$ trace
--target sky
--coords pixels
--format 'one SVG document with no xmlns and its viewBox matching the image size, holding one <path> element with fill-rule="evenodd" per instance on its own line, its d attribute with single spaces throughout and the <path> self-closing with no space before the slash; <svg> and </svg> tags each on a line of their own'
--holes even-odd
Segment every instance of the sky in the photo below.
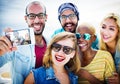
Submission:
<svg viewBox="0 0 120 84">
<path fill-rule="evenodd" d="M 48 16 L 48 19 L 46 23 L 46 27 L 44 33 L 44 35 L 48 36 L 48 37 L 52 35 L 55 30 L 61 27 L 61 26 L 58 19 L 58 7 L 63 3 L 67 2 L 71 2 L 75 4 L 77 6 L 80 13 L 80 17 L 79 24 L 83 22 L 87 22 L 93 25 L 97 29 L 99 29 L 99 25 L 102 19 L 107 14 L 111 12 L 119 13 L 120 15 L 120 0 L 40 0 L 46 7 L 47 12 Z M 15 29 L 20 29 L 27 28 L 27 25 L 24 19 L 26 5 L 33 0 L 1 0 L 0 1 L 0 33 L 2 33 L 3 29 L 9 27 Z M 49 35 L 48 33 L 49 31 Z"/>
</svg>

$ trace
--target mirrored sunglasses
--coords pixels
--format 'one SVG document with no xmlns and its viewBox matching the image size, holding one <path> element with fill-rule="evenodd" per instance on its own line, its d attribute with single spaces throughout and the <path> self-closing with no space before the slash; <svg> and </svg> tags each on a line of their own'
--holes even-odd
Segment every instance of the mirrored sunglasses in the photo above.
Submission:
<svg viewBox="0 0 120 84">
<path fill-rule="evenodd" d="M 55 50 L 53 51 L 58 52 L 62 49 L 65 54 L 67 55 L 73 53 L 71 52 L 75 50 L 75 49 L 68 46 L 64 46 L 56 43 L 53 43 L 52 46 L 52 50 Z"/>
<path fill-rule="evenodd" d="M 85 40 L 90 40 L 92 35 L 91 35 L 88 33 L 83 34 L 77 33 L 76 34 L 77 39 L 80 39 L 81 37 Z"/>
</svg>

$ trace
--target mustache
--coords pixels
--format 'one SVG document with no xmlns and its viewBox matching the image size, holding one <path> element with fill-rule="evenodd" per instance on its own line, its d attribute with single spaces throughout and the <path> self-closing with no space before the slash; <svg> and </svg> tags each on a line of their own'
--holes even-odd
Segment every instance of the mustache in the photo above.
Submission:
<svg viewBox="0 0 120 84">
<path fill-rule="evenodd" d="M 76 26 L 75 25 L 74 23 L 65 23 L 64 26 L 65 28 L 68 24 L 72 24 L 72 26 Z"/>
<path fill-rule="evenodd" d="M 41 23 L 35 23 L 31 24 L 31 26 L 37 25 L 41 25 Z"/>
</svg>

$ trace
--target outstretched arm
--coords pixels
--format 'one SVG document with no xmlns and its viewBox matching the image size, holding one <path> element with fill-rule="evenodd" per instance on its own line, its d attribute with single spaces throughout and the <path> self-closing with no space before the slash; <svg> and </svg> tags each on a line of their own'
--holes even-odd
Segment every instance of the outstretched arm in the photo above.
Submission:
<svg viewBox="0 0 120 84">
<path fill-rule="evenodd" d="M 82 69 L 80 69 L 77 74 L 79 75 L 77 76 L 84 78 L 90 82 L 92 84 L 103 84 L 103 82 L 102 82 L 91 74 L 86 70 Z"/>
</svg>

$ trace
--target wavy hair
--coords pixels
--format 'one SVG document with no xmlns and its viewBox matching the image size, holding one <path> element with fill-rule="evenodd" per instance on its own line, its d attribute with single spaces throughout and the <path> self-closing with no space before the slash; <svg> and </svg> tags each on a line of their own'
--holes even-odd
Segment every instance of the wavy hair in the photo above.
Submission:
<svg viewBox="0 0 120 84">
<path fill-rule="evenodd" d="M 75 56 L 72 58 L 70 60 L 65 66 L 67 66 L 68 67 L 70 71 L 75 72 L 77 72 L 80 68 L 81 64 L 80 63 L 78 52 L 77 41 L 75 34 L 68 32 L 64 32 L 60 33 L 54 36 L 50 42 L 47 47 L 47 49 L 43 59 L 43 66 L 47 68 L 51 66 L 53 64 L 52 59 L 52 53 L 51 55 L 52 48 L 51 48 L 53 43 L 57 42 L 61 40 L 67 39 L 67 38 L 71 39 L 74 43 L 75 52 Z"/>
<path fill-rule="evenodd" d="M 120 16 L 118 14 L 114 13 L 111 13 L 109 14 L 105 17 L 101 23 L 102 26 L 102 22 L 107 19 L 113 19 L 116 23 L 118 27 L 117 26 L 118 30 L 118 33 L 116 41 L 117 42 L 116 46 L 116 50 L 117 48 L 120 52 Z M 107 50 L 107 44 L 106 46 L 105 41 L 104 43 L 102 39 L 101 38 L 100 45 L 100 49 L 105 50 Z"/>
</svg>

